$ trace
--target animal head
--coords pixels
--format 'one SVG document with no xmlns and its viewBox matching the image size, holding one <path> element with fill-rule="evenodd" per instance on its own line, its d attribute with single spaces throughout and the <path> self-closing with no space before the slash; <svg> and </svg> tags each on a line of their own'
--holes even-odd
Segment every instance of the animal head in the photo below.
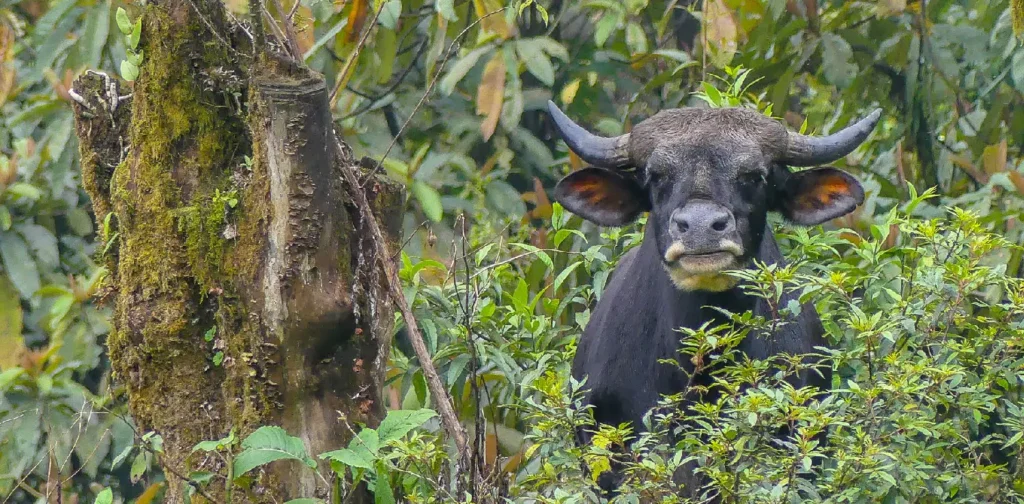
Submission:
<svg viewBox="0 0 1024 504">
<path fill-rule="evenodd" d="M 548 103 L 549 111 L 569 148 L 591 166 L 572 173 L 558 181 L 553 197 L 570 211 L 594 223 L 608 227 L 629 224 L 644 212 L 649 212 L 648 225 L 665 268 L 677 287 L 686 290 L 726 290 L 736 283 L 722 273 L 746 264 L 759 251 L 768 212 L 778 212 L 788 221 L 802 226 L 819 224 L 847 214 L 863 203 L 864 190 L 854 177 L 831 166 L 791 172 L 789 166 L 809 167 L 830 163 L 850 153 L 865 140 L 881 116 L 881 109 L 832 135 L 817 137 L 790 132 L 779 122 L 753 110 L 741 108 L 663 110 L 636 125 L 630 133 L 611 138 L 596 136 L 569 119 L 553 102 Z"/>
</svg>

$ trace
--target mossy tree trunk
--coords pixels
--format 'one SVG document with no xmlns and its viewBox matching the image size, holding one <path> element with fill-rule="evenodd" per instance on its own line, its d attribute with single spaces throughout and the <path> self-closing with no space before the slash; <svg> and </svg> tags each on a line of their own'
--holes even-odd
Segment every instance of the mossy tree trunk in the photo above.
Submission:
<svg viewBox="0 0 1024 504">
<path fill-rule="evenodd" d="M 124 386 L 133 418 L 140 428 L 163 436 L 169 502 L 181 502 L 186 483 L 174 475 L 199 470 L 228 474 L 220 459 L 191 449 L 199 441 L 225 437 L 233 428 L 241 438 L 262 425 L 278 425 L 302 439 L 310 456 L 345 445 L 350 432 L 338 418 L 339 411 L 351 421 L 376 425 L 383 415 L 380 393 L 390 341 L 392 308 L 374 275 L 361 218 L 349 191 L 365 190 L 393 250 L 397 245 L 399 191 L 382 180 L 371 180 L 364 190 L 344 185 L 340 170 L 359 170 L 349 151 L 337 149 L 323 77 L 278 57 L 255 55 L 245 30 L 229 24 L 219 2 L 208 0 L 150 0 L 141 12 L 144 60 L 133 90 L 111 85 L 100 75 L 87 73 L 74 84 L 84 103 L 76 107 L 77 131 L 81 140 L 83 178 L 105 241 L 109 297 L 115 304 L 114 330 L 107 341 L 115 378 Z M 302 497 L 325 497 L 330 491 L 329 467 L 320 462 L 321 478 L 296 461 L 278 461 L 257 470 L 250 488 L 236 492 L 234 501 L 279 502 Z M 207 491 L 222 500 L 223 479 Z"/>
</svg>

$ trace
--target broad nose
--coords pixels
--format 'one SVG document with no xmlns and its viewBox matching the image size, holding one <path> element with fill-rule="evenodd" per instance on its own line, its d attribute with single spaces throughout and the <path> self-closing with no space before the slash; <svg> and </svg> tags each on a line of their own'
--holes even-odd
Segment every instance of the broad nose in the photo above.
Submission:
<svg viewBox="0 0 1024 504">
<path fill-rule="evenodd" d="M 695 236 L 721 236 L 735 231 L 735 220 L 731 212 L 720 205 L 707 201 L 693 201 L 681 208 L 674 211 L 671 218 L 674 229 L 680 237 Z"/>
</svg>

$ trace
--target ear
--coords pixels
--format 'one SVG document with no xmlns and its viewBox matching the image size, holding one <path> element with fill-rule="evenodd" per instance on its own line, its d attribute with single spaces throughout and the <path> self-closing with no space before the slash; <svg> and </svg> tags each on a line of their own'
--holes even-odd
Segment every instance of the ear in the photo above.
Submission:
<svg viewBox="0 0 1024 504">
<path fill-rule="evenodd" d="M 612 171 L 588 167 L 572 173 L 560 180 L 554 190 L 554 199 L 570 211 L 596 224 L 615 227 L 625 225 L 636 219 L 641 213 L 650 209 L 649 199 L 643 188 L 631 177 Z"/>
<path fill-rule="evenodd" d="M 800 225 L 817 225 L 847 214 L 864 202 L 864 192 L 862 186 L 854 177 L 831 166 L 792 173 L 787 173 L 783 183 L 779 185 L 778 209 L 787 220 Z"/>
</svg>

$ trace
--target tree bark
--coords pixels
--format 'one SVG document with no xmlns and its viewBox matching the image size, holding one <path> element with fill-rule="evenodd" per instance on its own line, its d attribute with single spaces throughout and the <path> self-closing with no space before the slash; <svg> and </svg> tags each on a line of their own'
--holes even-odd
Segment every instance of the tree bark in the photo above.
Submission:
<svg viewBox="0 0 1024 504">
<path fill-rule="evenodd" d="M 389 348 L 393 311 L 375 273 L 359 210 L 352 202 L 352 190 L 364 190 L 392 250 L 396 249 L 400 222 L 400 190 L 380 178 L 363 189 L 345 186 L 341 170 L 360 170 L 347 147 L 338 153 L 324 78 L 291 62 L 265 54 L 255 55 L 244 31 L 226 21 L 221 3 L 207 0 L 149 1 L 142 14 L 144 63 L 131 95 L 116 82 L 111 86 L 102 75 L 88 73 L 76 80 L 76 127 L 81 143 L 83 182 L 90 195 L 105 245 L 104 263 L 109 271 L 106 297 L 115 304 L 114 329 L 107 342 L 115 378 L 125 386 L 130 410 L 139 428 L 162 435 L 169 502 L 181 502 L 188 485 L 177 476 L 199 469 L 228 476 L 221 459 L 192 449 L 198 441 L 223 438 L 233 429 L 242 438 L 262 425 L 277 425 L 302 439 L 311 457 L 346 444 L 351 434 L 340 419 L 376 426 L 385 412 L 380 397 Z M 279 502 L 302 497 L 327 498 L 332 486 L 329 466 L 319 462 L 319 476 L 296 461 L 278 461 L 251 472 L 253 482 L 235 492 L 236 501 Z M 223 479 L 205 490 L 223 502 Z"/>
</svg>

